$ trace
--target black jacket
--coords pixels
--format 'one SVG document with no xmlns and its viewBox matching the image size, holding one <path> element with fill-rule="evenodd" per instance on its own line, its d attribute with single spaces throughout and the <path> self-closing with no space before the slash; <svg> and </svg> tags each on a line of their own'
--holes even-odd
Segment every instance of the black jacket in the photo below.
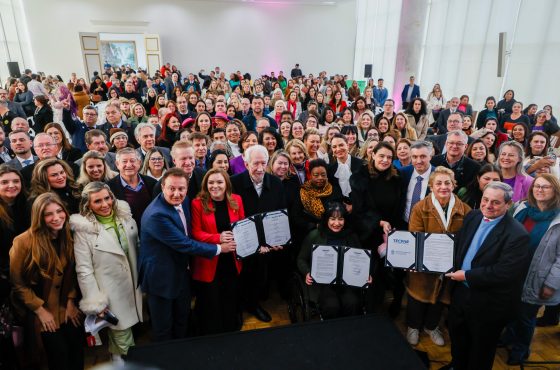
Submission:
<svg viewBox="0 0 560 370">
<path fill-rule="evenodd" d="M 372 247 L 377 247 L 382 241 L 382 236 L 383 232 L 379 224 L 381 220 L 388 221 L 392 226 L 398 224 L 402 218 L 401 199 L 403 181 L 400 175 L 391 177 L 389 180 L 383 174 L 378 177 L 371 177 L 370 173 L 366 169 L 352 175 L 350 179 L 352 207 L 352 227 L 364 245 Z"/>
<path fill-rule="evenodd" d="M 128 137 L 128 143 L 133 145 L 136 149 L 139 145 L 136 140 L 135 137 L 134 133 L 135 125 L 129 122 L 122 120 L 121 122 L 121 126 L 120 128 L 126 132 Z M 107 140 L 109 140 L 111 135 L 110 134 L 110 129 L 114 127 L 107 121 L 102 125 L 97 127 L 99 129 L 103 131 L 107 137 Z"/>
<path fill-rule="evenodd" d="M 446 160 L 446 154 L 441 154 L 433 157 L 431 163 L 434 167 L 443 166 L 450 169 L 454 172 L 457 185 L 455 189 L 455 193 L 461 188 L 465 186 L 476 177 L 480 168 L 480 164 L 477 162 L 465 156 L 461 160 L 458 165 L 453 168 L 450 167 Z"/>
<path fill-rule="evenodd" d="M 285 209 L 287 205 L 285 199 L 284 188 L 280 179 L 270 174 L 266 173 L 263 180 L 263 186 L 261 195 L 259 197 L 254 187 L 248 171 L 232 176 L 231 181 L 234 192 L 242 197 L 245 216 L 248 217 L 260 213 Z"/>
<path fill-rule="evenodd" d="M 470 311 L 473 317 L 479 316 L 489 321 L 515 316 L 515 307 L 520 301 L 522 286 L 530 262 L 529 251 L 529 237 L 524 227 L 507 213 L 489 234 L 472 260 L 471 269 L 466 272 L 466 280 L 468 284 L 470 293 L 469 304 L 466 308 Z M 463 225 L 455 240 L 455 270 L 460 270 L 469 247 L 483 217 L 480 210 L 473 210 L 464 219 Z"/>
<path fill-rule="evenodd" d="M 33 128 L 36 133 L 44 132 L 44 126 L 49 123 L 53 122 L 53 110 L 46 106 L 43 106 L 38 110 L 34 113 L 33 118 L 34 123 Z"/>
</svg>

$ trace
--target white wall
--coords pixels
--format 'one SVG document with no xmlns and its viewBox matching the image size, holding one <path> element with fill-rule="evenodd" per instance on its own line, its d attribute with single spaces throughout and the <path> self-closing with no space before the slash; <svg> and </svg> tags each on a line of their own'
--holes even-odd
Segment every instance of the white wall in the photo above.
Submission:
<svg viewBox="0 0 560 370">
<path fill-rule="evenodd" d="M 295 63 L 299 62 L 304 73 L 326 70 L 332 73 L 352 73 L 354 56 L 355 20 L 355 1 L 346 1 L 333 6 L 286 4 L 258 4 L 204 1 L 169 0 L 162 1 L 144 0 L 127 1 L 97 0 L 25 0 L 25 6 L 37 68 L 47 73 L 59 73 L 66 79 L 73 70 L 83 75 L 83 64 L 78 36 L 79 32 L 136 33 L 151 33 L 160 34 L 163 62 L 175 63 L 182 71 L 197 71 L 203 68 L 208 70 L 218 65 L 226 72 L 238 70 L 248 71 L 254 74 L 282 70 L 288 74 Z"/>
</svg>

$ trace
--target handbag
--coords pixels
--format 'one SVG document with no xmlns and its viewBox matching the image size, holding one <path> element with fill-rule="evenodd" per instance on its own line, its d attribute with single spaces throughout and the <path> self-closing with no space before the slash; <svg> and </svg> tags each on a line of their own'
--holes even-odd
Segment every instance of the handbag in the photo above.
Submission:
<svg viewBox="0 0 560 370">
<path fill-rule="evenodd" d="M 91 99 L 92 102 L 97 103 L 101 101 L 102 99 L 101 95 L 96 94 L 92 94 L 90 99 Z"/>
</svg>

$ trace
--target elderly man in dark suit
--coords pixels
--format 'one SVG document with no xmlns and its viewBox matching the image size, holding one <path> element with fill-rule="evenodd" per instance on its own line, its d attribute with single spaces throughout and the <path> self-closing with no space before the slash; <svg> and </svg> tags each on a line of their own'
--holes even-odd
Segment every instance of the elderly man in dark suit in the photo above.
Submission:
<svg viewBox="0 0 560 370">
<path fill-rule="evenodd" d="M 530 260 L 529 255 L 529 237 L 523 226 L 507 213 L 512 201 L 513 190 L 509 185 L 499 182 L 492 182 L 485 187 L 479 210 L 474 210 L 465 217 L 463 226 L 455 241 L 455 272 L 445 274 L 456 283 L 453 288 L 449 318 L 449 325 L 451 340 L 452 364 L 448 367 L 457 370 L 488 370 L 492 369 L 496 349 L 500 335 L 506 324 L 515 317 L 516 307 L 520 303 L 521 290 Z"/>
<path fill-rule="evenodd" d="M 188 318 L 190 307 L 190 284 L 189 259 L 191 255 L 196 255 L 211 258 L 221 253 L 235 251 L 235 241 L 219 244 L 209 244 L 196 241 L 191 238 L 192 234 L 190 220 L 190 201 L 187 196 L 188 178 L 184 171 L 179 168 L 174 168 L 167 171 L 162 178 L 162 184 L 163 190 L 146 209 L 142 217 L 139 262 L 139 283 L 143 292 L 147 293 L 148 304 L 150 311 L 154 341 L 160 341 L 181 338 L 186 335 Z"/>
<path fill-rule="evenodd" d="M 133 145 L 135 148 L 139 146 L 134 135 L 134 130 L 135 126 L 131 123 L 127 122 L 123 119 L 123 115 L 121 109 L 115 105 L 109 104 L 105 106 L 106 122 L 98 127 L 98 129 L 102 130 L 109 139 L 110 135 L 110 128 L 119 128 L 126 132 L 128 137 L 128 143 Z"/>
<path fill-rule="evenodd" d="M 168 164 L 172 164 L 172 160 L 169 149 L 164 147 L 155 146 L 156 136 L 156 127 L 149 123 L 139 123 L 135 128 L 134 133 L 136 139 L 140 146 L 136 150 L 139 154 L 143 163 L 145 156 L 149 150 L 154 149 L 154 148 L 160 150 Z"/>
<path fill-rule="evenodd" d="M 247 149 L 244 154 L 244 161 L 248 170 L 232 177 L 231 180 L 234 192 L 242 197 L 246 218 L 259 213 L 278 210 L 286 208 L 283 185 L 280 179 L 265 172 L 269 158 L 267 149 L 259 144 Z M 267 285 L 268 277 L 267 259 L 264 254 L 271 250 L 280 250 L 282 247 L 274 247 L 270 249 L 262 246 L 259 254 L 255 254 L 244 259 L 241 274 L 241 281 L 243 288 L 245 309 L 261 321 L 266 322 L 271 321 L 271 316 L 258 303 Z"/>
</svg>

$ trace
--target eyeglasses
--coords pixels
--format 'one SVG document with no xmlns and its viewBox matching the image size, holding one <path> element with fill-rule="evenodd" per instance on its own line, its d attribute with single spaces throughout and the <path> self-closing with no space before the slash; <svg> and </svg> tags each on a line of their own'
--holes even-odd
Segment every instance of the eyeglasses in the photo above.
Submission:
<svg viewBox="0 0 560 370">
<path fill-rule="evenodd" d="M 44 144 L 40 144 L 33 146 L 38 149 L 46 148 L 57 145 L 55 144 L 50 143 L 46 143 Z"/>
<path fill-rule="evenodd" d="M 458 142 L 447 142 L 447 145 L 451 146 L 460 147 L 464 146 L 465 144 L 466 143 Z"/>
<path fill-rule="evenodd" d="M 158 162 L 163 161 L 163 158 L 161 157 L 150 157 L 150 159 L 149 160 L 153 162 Z"/>
<path fill-rule="evenodd" d="M 550 185 L 534 185 L 534 189 L 537 190 L 542 190 L 544 191 L 552 189 L 552 186 Z"/>
</svg>

